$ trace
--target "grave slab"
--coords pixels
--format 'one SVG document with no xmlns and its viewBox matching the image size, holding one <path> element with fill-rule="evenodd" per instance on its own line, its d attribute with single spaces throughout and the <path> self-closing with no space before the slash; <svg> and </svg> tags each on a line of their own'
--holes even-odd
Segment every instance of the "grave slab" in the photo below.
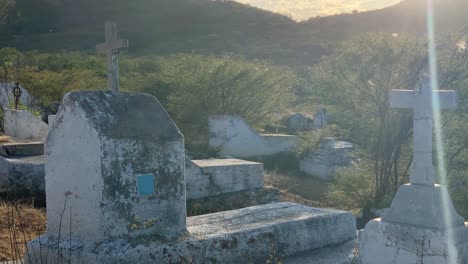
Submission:
<svg viewBox="0 0 468 264">
<path fill-rule="evenodd" d="M 209 159 L 207 160 L 186 160 L 187 199 L 196 199 L 224 194 L 233 192 L 259 189 L 263 187 L 264 180 L 263 169 L 263 164 L 259 163 L 235 159 Z"/>
<path fill-rule="evenodd" d="M 29 252 L 39 252 L 40 247 L 43 256 L 42 263 L 52 263 L 53 258 L 61 260 L 65 263 L 73 263 L 178 263 L 241 263 L 265 263 L 272 255 L 282 258 L 304 252 L 341 245 L 353 240 L 356 236 L 355 219 L 351 213 L 328 209 L 321 209 L 290 203 L 277 203 L 187 218 L 188 235 L 175 240 L 165 240 L 160 236 L 153 236 L 141 237 L 137 240 L 133 240 L 128 237 L 112 241 L 107 241 L 97 244 L 92 244 L 74 240 L 70 241 L 65 235 L 58 245 L 57 239 L 45 235 L 29 243 Z M 29 259 L 27 263 L 40 263 L 41 259 L 37 256 Z"/>
</svg>

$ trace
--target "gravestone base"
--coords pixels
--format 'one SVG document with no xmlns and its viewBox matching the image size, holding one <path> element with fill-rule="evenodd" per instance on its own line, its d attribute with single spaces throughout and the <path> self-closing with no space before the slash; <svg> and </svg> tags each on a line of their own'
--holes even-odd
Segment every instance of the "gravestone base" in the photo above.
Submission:
<svg viewBox="0 0 468 264">
<path fill-rule="evenodd" d="M 434 229 L 442 229 L 446 227 L 453 227 L 463 225 L 465 221 L 456 211 L 450 198 L 447 187 L 439 185 L 428 185 L 406 184 L 399 187 L 398 191 L 395 196 L 389 209 L 383 214 L 382 219 L 388 222 L 399 223 L 421 226 Z"/>
<path fill-rule="evenodd" d="M 384 264 L 413 263 L 436 264 L 445 264 L 468 263 L 468 223 L 449 229 L 429 229 L 425 227 L 411 225 L 384 221 L 379 218 L 369 222 L 359 236 L 359 251 L 360 259 L 362 264 L 371 264 L 375 263 Z M 449 249 L 449 245 L 453 245 Z"/>
<path fill-rule="evenodd" d="M 329 248 L 352 241 L 356 237 L 355 224 L 355 218 L 351 213 L 327 209 L 321 209 L 290 203 L 277 203 L 187 218 L 187 224 L 188 234 L 176 240 L 166 240 L 162 237 L 150 236 L 144 236 L 133 239 L 118 239 L 99 242 L 69 240 L 66 236 L 61 239 L 61 244 L 57 246 L 57 238 L 45 235 L 36 239 L 28 244 L 28 254 L 25 258 L 27 263 L 58 263 L 76 263 L 230 263 L 264 263 L 269 260 L 282 259 L 303 252 Z"/>
</svg>

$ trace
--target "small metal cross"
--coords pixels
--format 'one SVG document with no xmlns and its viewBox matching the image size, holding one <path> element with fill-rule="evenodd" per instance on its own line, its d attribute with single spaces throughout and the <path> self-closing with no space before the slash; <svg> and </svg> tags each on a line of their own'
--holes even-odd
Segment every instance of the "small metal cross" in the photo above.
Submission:
<svg viewBox="0 0 468 264">
<path fill-rule="evenodd" d="M 22 91 L 19 85 L 19 82 L 17 82 L 16 81 L 15 86 L 12 90 L 12 91 L 14 98 L 15 105 L 15 109 L 18 110 L 20 102 L 20 99 L 23 92 Z"/>
</svg>

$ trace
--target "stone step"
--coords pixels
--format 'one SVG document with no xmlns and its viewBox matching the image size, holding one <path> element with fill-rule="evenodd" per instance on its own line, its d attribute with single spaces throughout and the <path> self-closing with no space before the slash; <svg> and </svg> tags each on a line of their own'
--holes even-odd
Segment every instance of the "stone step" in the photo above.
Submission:
<svg viewBox="0 0 468 264">
<path fill-rule="evenodd" d="M 5 143 L 1 145 L 2 147 L 1 155 L 7 157 L 10 156 L 27 156 L 44 155 L 44 143 L 40 142 L 30 142 L 28 143 Z"/>
</svg>

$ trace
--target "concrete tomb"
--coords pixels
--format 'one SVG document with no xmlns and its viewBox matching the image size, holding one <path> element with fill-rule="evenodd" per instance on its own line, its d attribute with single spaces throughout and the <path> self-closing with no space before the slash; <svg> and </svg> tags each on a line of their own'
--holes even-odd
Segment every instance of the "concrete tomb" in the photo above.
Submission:
<svg viewBox="0 0 468 264">
<path fill-rule="evenodd" d="M 44 142 L 48 132 L 48 125 L 44 122 L 38 117 L 28 111 L 22 110 L 5 109 L 4 114 L 4 130 L 6 135 L 21 139 Z"/>
<path fill-rule="evenodd" d="M 431 89 L 431 79 L 426 75 L 416 90 L 393 90 L 391 94 L 391 106 L 395 108 L 413 108 L 414 114 L 414 154 L 411 170 L 411 183 L 400 187 L 389 209 L 385 211 L 381 218 L 370 221 L 360 235 L 359 243 L 361 263 L 468 263 L 468 224 L 455 210 L 446 187 L 435 184 L 435 174 L 432 159 L 433 108 L 433 97 L 438 97 L 440 109 L 457 107 L 457 93 L 453 91 L 436 91 Z"/>
<path fill-rule="evenodd" d="M 0 138 L 0 193 L 9 194 L 44 194 L 44 146 L 42 142 L 33 142 L 10 137 L 3 134 Z"/>
<path fill-rule="evenodd" d="M 24 194 L 29 193 L 42 195 L 45 191 L 44 179 L 45 173 L 45 169 L 44 142 L 47 136 L 50 126 L 29 112 L 21 110 L 16 110 L 6 109 L 4 113 L 5 129 L 6 135 L 1 136 L 0 149 L 0 193 L 7 193 L 11 194 L 18 193 Z"/>
<path fill-rule="evenodd" d="M 187 199 L 196 199 L 206 197 L 215 196 L 231 192 L 259 189 L 263 188 L 264 179 L 263 170 L 263 164 L 259 163 L 235 159 L 211 159 L 207 160 L 186 160 Z"/>
<path fill-rule="evenodd" d="M 264 263 L 273 253 L 283 257 L 324 248 L 330 249 L 353 240 L 356 236 L 355 219 L 351 213 L 333 210 L 313 208 L 291 203 L 276 203 L 186 218 L 184 170 L 185 166 L 184 139 L 177 127 L 156 99 L 150 95 L 107 92 L 76 92 L 65 95 L 47 140 L 46 151 L 47 233 L 28 243 L 28 254 L 25 258 L 27 263 L 182 263 Z M 259 186 L 260 182 L 251 185 Z"/>
<path fill-rule="evenodd" d="M 352 143 L 341 141 L 336 141 L 336 138 L 331 137 L 323 139 L 320 145 L 317 151 L 308 154 L 304 159 L 300 161 L 300 170 L 305 173 L 312 176 L 321 178 L 325 180 L 331 180 L 338 169 L 348 167 L 354 164 L 356 165 L 356 159 L 353 154 L 355 147 Z"/>
<path fill-rule="evenodd" d="M 291 113 L 293 114 L 289 114 L 281 120 L 286 129 L 289 133 L 293 133 L 296 134 L 300 132 L 309 131 L 313 129 L 314 129 L 314 120 L 312 116 L 305 113 Z"/>
<path fill-rule="evenodd" d="M 187 184 L 186 183 L 187 203 L 187 212 L 189 216 L 229 210 L 270 203 L 279 201 L 280 196 L 280 192 L 274 188 L 264 187 L 264 177 L 263 164 L 261 163 L 235 159 L 223 159 L 189 160 L 187 159 L 185 172 Z"/>
<path fill-rule="evenodd" d="M 213 116 L 209 118 L 209 147 L 219 151 L 221 155 L 240 158 L 263 156 L 278 154 L 278 153 L 294 151 L 296 144 L 296 137 L 291 135 L 281 135 L 277 134 L 273 135 L 265 135 L 259 134 L 245 122 L 243 118 L 239 116 Z"/>
<path fill-rule="evenodd" d="M 326 109 L 321 109 L 313 115 L 305 113 L 290 113 L 282 117 L 280 121 L 286 129 L 286 133 L 297 134 L 301 132 L 304 132 L 322 128 L 328 125 L 328 115 Z"/>
<path fill-rule="evenodd" d="M 135 233 L 129 232 L 133 219 L 137 216 L 145 220 L 157 219 L 153 226 L 144 231 L 148 234 L 158 234 L 170 237 L 177 236 L 185 231 L 185 183 L 184 170 L 185 154 L 183 137 L 174 123 L 154 97 L 141 94 L 114 94 L 110 92 L 77 92 L 68 94 L 64 97 L 46 144 L 46 191 L 48 215 L 48 234 L 58 236 L 60 225 L 57 216 L 61 212 L 65 198 L 64 193 L 71 192 L 68 201 L 73 211 L 71 215 L 65 215 L 63 220 L 72 224 L 73 235 L 77 238 L 97 241 L 107 238 Z"/>
</svg>

